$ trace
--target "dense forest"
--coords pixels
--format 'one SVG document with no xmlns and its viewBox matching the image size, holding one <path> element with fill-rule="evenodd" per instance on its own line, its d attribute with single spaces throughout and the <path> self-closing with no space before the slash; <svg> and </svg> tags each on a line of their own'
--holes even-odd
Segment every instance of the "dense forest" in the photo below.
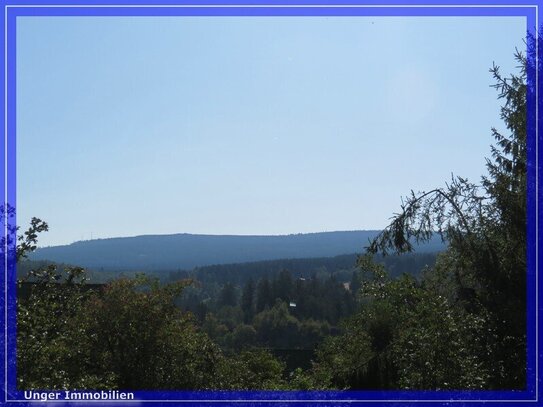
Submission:
<svg viewBox="0 0 543 407">
<path fill-rule="evenodd" d="M 179 234 L 169 235 L 150 235 L 80 241 L 68 245 L 39 248 L 28 256 L 32 260 L 45 260 L 60 263 L 72 264 L 99 271 L 132 271 L 151 272 L 173 270 L 190 270 L 196 267 L 225 264 L 255 262 L 269 260 L 328 257 L 360 252 L 378 235 L 380 231 L 368 230 L 360 230 L 281 235 L 269 235 L 251 236 Z M 426 242 L 415 243 L 419 252 L 435 252 L 443 249 L 444 245 L 439 236 L 435 235 Z"/>
<path fill-rule="evenodd" d="M 182 279 L 192 279 L 204 284 L 205 287 L 210 289 L 230 283 L 240 286 L 244 285 L 249 279 L 258 279 L 264 276 L 272 276 L 283 270 L 287 270 L 291 272 L 294 278 L 308 278 L 315 275 L 322 279 L 332 275 L 341 282 L 348 282 L 357 268 L 356 263 L 359 255 L 354 253 L 331 257 L 283 259 L 243 263 L 223 264 L 199 267 L 188 270 L 171 270 L 149 271 L 145 272 L 146 275 L 158 278 L 162 282 L 172 282 Z M 376 256 L 376 261 L 384 264 L 393 277 L 405 273 L 415 274 L 427 265 L 432 265 L 435 261 L 436 252 L 419 253 L 417 252 L 404 255 Z M 54 264 L 61 275 L 65 269 L 75 266 L 72 264 L 60 263 L 44 260 L 34 260 L 24 259 L 17 264 L 17 278 L 26 278 L 31 270 L 39 269 Z M 137 270 L 113 271 L 107 271 L 85 268 L 88 282 L 102 284 L 119 277 L 133 277 L 142 272 Z"/>
<path fill-rule="evenodd" d="M 17 324 L 17 372 L 19 389 L 462 389 L 523 389 L 526 385 L 526 96 L 534 90 L 525 84 L 527 71 L 534 68 L 532 60 L 517 52 L 520 72 L 507 78 L 494 66 L 491 70 L 502 106 L 501 115 L 508 133 L 491 132 L 495 140 L 487 164 L 488 173 L 478 184 L 455 176 L 441 188 L 411 194 L 403 200 L 401 208 L 387 228 L 375 236 L 365 254 L 322 259 L 284 260 L 173 270 L 161 279 L 142 275 L 118 278 L 92 289 L 85 288 L 86 274 L 83 268 L 40 263 L 28 271 L 33 288 L 18 299 Z M 48 230 L 48 224 L 35 218 L 16 242 L 7 242 L 20 263 L 36 249 L 39 234 Z M 436 235 L 448 243 L 446 249 L 435 255 L 409 254 L 417 244 L 431 241 Z M 14 212 L 8 207 L 6 217 L 12 220 Z"/>
</svg>

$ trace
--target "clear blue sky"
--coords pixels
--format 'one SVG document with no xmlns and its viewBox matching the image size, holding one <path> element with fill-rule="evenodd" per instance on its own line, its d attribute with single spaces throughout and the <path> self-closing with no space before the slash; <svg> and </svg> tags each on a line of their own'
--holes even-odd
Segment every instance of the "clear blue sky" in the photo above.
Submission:
<svg viewBox="0 0 543 407">
<path fill-rule="evenodd" d="M 500 127 L 499 106 L 488 70 L 494 61 L 507 73 L 515 71 L 514 49 L 523 46 L 524 18 L 380 18 L 376 17 L 306 18 L 194 18 L 48 18 L 24 17 L 17 21 L 17 197 L 18 223 L 24 227 L 33 215 L 48 221 L 51 231 L 41 237 L 40 245 L 58 245 L 84 239 L 144 234 L 191 233 L 222 234 L 271 234 L 383 228 L 400 205 L 400 198 L 410 192 L 443 185 L 453 172 L 476 182 L 485 171 L 484 157 L 489 155 L 492 126 Z"/>
</svg>

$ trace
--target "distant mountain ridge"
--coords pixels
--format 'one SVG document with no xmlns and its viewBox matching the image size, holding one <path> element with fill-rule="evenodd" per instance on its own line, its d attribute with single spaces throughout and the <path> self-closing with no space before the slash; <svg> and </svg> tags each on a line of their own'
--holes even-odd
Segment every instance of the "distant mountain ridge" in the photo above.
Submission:
<svg viewBox="0 0 543 407">
<path fill-rule="evenodd" d="M 30 256 L 30 260 L 48 260 L 56 262 L 79 265 L 90 269 L 110 271 L 122 271 L 135 270 L 142 271 L 187 269 L 218 264 L 238 263 L 293 258 L 328 257 L 351 253 L 362 253 L 369 242 L 379 234 L 379 230 L 361 230 L 282 235 L 206 235 L 194 234 L 148 235 L 90 240 L 77 242 L 68 245 L 47 247 L 38 249 Z M 428 243 L 417 247 L 418 252 L 433 252 L 443 250 L 445 246 L 437 236 Z"/>
</svg>

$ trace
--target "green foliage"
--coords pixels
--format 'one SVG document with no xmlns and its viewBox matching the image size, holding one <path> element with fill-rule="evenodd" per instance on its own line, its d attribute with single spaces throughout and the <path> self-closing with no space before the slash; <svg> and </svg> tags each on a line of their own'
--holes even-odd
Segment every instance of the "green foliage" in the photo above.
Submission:
<svg viewBox="0 0 543 407">
<path fill-rule="evenodd" d="M 447 250 L 439 256 L 433 269 L 426 268 L 420 281 L 408 276 L 390 280 L 382 266 L 376 265 L 370 256 L 361 257 L 358 262 L 363 274 L 353 278 L 353 287 L 359 287 L 361 309 L 345 326 L 343 336 L 327 340 L 319 352 L 319 363 L 314 375 L 325 383 L 342 388 L 368 387 L 372 375 L 383 376 L 376 386 L 411 389 L 483 389 L 524 388 L 526 361 L 526 76 L 527 59 L 518 52 L 515 57 L 521 66 L 519 74 L 504 79 L 496 65 L 491 69 L 500 97 L 505 101 L 500 114 L 511 134 L 503 135 L 492 129 L 496 144 L 491 149 L 492 159 L 487 160 L 488 175 L 478 185 L 455 176 L 443 187 L 426 192 L 412 193 L 402 203 L 400 212 L 394 216 L 392 222 L 368 247 L 368 253 L 404 253 L 414 250 L 414 244 L 431 240 L 437 232 L 448 245 Z"/>
<path fill-rule="evenodd" d="M 27 257 L 28 253 L 35 251 L 37 247 L 37 242 L 38 234 L 44 232 L 48 231 L 48 227 L 47 223 L 38 218 L 34 217 L 30 221 L 30 226 L 23 234 L 18 237 L 18 243 L 16 251 L 16 255 L 17 261 Z"/>
<path fill-rule="evenodd" d="M 260 312 L 267 308 L 272 307 L 274 299 L 270 283 L 268 278 L 264 276 L 259 282 L 257 286 L 257 293 L 256 312 Z"/>
<path fill-rule="evenodd" d="M 266 351 L 245 352 L 230 358 L 225 357 L 218 346 L 204 333 L 198 330 L 190 315 L 179 310 L 174 301 L 191 281 L 183 281 L 161 286 L 157 280 L 142 276 L 133 279 L 121 278 L 107 285 L 101 290 L 88 290 L 85 284 L 85 274 L 82 268 L 66 268 L 60 274 L 54 264 L 32 271 L 28 277 L 33 281 L 28 296 L 18 301 L 18 326 L 17 347 L 18 387 L 22 389 L 193 389 L 276 389 L 287 388 L 282 378 L 284 365 Z M 38 232 L 46 230 L 41 222 L 33 222 L 25 239 L 18 248 L 22 258 L 34 248 Z M 236 328 L 233 340 L 238 347 L 246 346 L 255 339 L 256 333 L 252 327 L 242 325 Z"/>
<path fill-rule="evenodd" d="M 273 293 L 274 298 L 278 298 L 283 301 L 287 302 L 291 300 L 293 296 L 293 283 L 291 273 L 287 270 L 282 270 L 277 277 L 273 281 L 272 287 Z"/>
<path fill-rule="evenodd" d="M 312 348 L 316 347 L 324 338 L 330 335 L 331 329 L 330 325 L 325 321 L 317 321 L 312 319 L 308 319 L 300 322 L 299 327 L 299 331 L 297 335 L 299 343 L 299 346 L 305 347 Z"/>
<path fill-rule="evenodd" d="M 8 204 L 0 206 L 0 226 L 6 229 L 6 236 L 2 236 L 0 243 L 0 250 L 3 255 L 14 256 L 17 262 L 23 259 L 26 259 L 29 254 L 37 249 L 37 240 L 40 233 L 48 231 L 48 224 L 40 219 L 35 217 L 31 218 L 30 225 L 27 230 L 15 237 L 20 228 L 15 225 L 15 208 Z M 3 251 L 7 248 L 7 253 Z"/>
<path fill-rule="evenodd" d="M 212 339 L 216 341 L 222 337 L 226 336 L 229 332 L 228 327 L 223 323 L 212 313 L 208 313 L 206 316 L 202 326 L 202 328 Z"/>
<path fill-rule="evenodd" d="M 217 346 L 210 341 L 206 335 L 197 331 L 192 320 L 174 305 L 174 298 L 179 295 L 188 282 L 183 281 L 161 287 L 156 280 L 141 277 L 136 279 L 123 279 L 117 280 L 106 286 L 102 292 L 93 295 L 88 302 L 83 318 L 95 357 L 99 362 L 101 371 L 112 372 L 118 379 L 118 384 L 120 388 L 149 389 L 164 389 L 171 388 L 190 389 L 209 388 L 214 372 L 214 366 L 221 354 Z"/>
<path fill-rule="evenodd" d="M 273 346 L 280 348 L 287 348 L 292 346 L 292 339 L 297 338 L 300 327 L 299 321 L 295 317 L 290 314 L 286 303 L 277 300 L 276 304 L 270 309 L 262 312 L 257 315 L 254 320 L 254 326 L 258 333 L 259 341 L 267 345 L 273 344 Z"/>
<path fill-rule="evenodd" d="M 106 373 L 93 371 L 85 368 L 90 364 L 90 355 L 87 337 L 83 326 L 77 323 L 77 318 L 84 310 L 84 304 L 89 295 L 84 284 L 86 280 L 83 269 L 76 267 L 65 267 L 60 274 L 55 265 L 43 265 L 38 268 L 30 270 L 27 278 L 18 281 L 19 288 L 29 280 L 34 281 L 30 286 L 27 300 L 17 299 L 17 384 L 19 388 L 26 389 L 30 388 L 49 389 L 115 387 L 114 383 L 115 377 Z M 23 259 L 36 248 L 38 234 L 48 230 L 48 225 L 39 219 L 32 218 L 30 226 L 17 240 L 16 255 L 17 259 Z M 15 214 L 11 210 L 10 217 Z"/>
<path fill-rule="evenodd" d="M 219 321 L 226 326 L 229 331 L 232 331 L 235 327 L 240 325 L 243 321 L 243 313 L 240 307 L 236 306 L 224 306 L 217 309 L 216 315 Z"/>
<path fill-rule="evenodd" d="M 243 289 L 241 300 L 241 307 L 244 314 L 244 322 L 249 324 L 252 320 L 255 312 L 255 289 L 254 280 L 250 279 L 245 285 Z"/>
<path fill-rule="evenodd" d="M 328 337 L 318 349 L 317 357 L 318 363 L 314 368 L 313 374 L 317 383 L 319 383 L 318 387 L 330 387 L 342 389 L 351 388 L 357 382 L 359 377 L 365 374 L 367 365 L 374 355 L 371 346 L 371 338 L 365 330 L 364 326 L 353 323 L 346 323 L 344 327 L 344 331 L 342 335 L 333 337 Z"/>
<path fill-rule="evenodd" d="M 235 287 L 232 283 L 226 283 L 223 287 L 219 295 L 218 304 L 219 307 L 227 306 L 234 307 L 237 305 L 237 295 Z"/>
<path fill-rule="evenodd" d="M 281 261 L 215 267 L 215 274 L 203 269 L 193 272 L 206 282 L 188 289 L 188 279 L 164 285 L 149 277 L 121 278 L 98 290 L 88 290 L 82 268 L 42 264 L 31 270 L 28 280 L 34 282 L 27 298 L 18 300 L 17 345 L 18 386 L 23 389 L 125 388 L 138 389 L 390 389 L 522 389 L 525 385 L 526 347 L 526 107 L 526 71 L 533 63 L 518 52 L 516 57 L 521 66 L 519 74 L 504 78 L 496 65 L 491 69 L 503 106 L 500 113 L 510 134 L 504 135 L 492 128 L 495 144 L 487 161 L 488 175 L 477 184 L 457 176 L 442 187 L 409 195 L 390 224 L 368 247 L 368 255 L 357 258 L 358 271 L 337 266 L 353 259 L 347 256 L 316 265 L 314 258 L 288 262 L 297 268 L 294 278 Z M 48 230 L 48 224 L 33 217 L 29 228 L 13 242 L 4 242 L 17 260 L 23 260 L 36 249 L 38 234 Z M 257 346 L 286 351 L 309 351 L 318 346 L 312 370 L 290 369 L 287 380 L 286 364 Z M 419 244 L 435 240 L 437 233 L 447 244 L 447 250 L 436 257 L 378 257 L 410 252 Z M 0 208 L 4 220 L 15 218 L 12 208 Z M 256 285 L 248 276 L 263 276 Z M 302 269 L 311 264 L 311 277 Z M 227 281 L 240 268 L 242 275 Z M 350 292 L 343 284 L 350 280 Z M 18 230 L 9 223 L 9 231 Z"/>
<path fill-rule="evenodd" d="M 449 248 L 436 265 L 436 272 L 450 289 L 447 301 L 457 303 L 466 314 L 463 318 L 476 328 L 489 349 L 480 353 L 479 360 L 472 363 L 478 366 L 479 374 L 472 375 L 458 368 L 458 385 L 466 388 L 477 387 L 484 381 L 491 388 L 522 388 L 525 384 L 526 303 L 526 57 L 517 52 L 516 58 L 520 65 L 520 73 L 505 79 L 496 65 L 491 69 L 500 98 L 505 101 L 500 113 L 510 134 L 504 135 L 492 128 L 496 144 L 491 147 L 492 159 L 487 159 L 488 174 L 478 185 L 459 177 L 453 178 L 450 184 L 426 193 L 412 194 L 402 206 L 402 211 L 396 216 L 388 229 L 370 247 L 371 251 L 393 249 L 397 251 L 411 250 L 405 239 L 412 237 L 424 241 L 436 229 L 449 243 Z M 443 377 L 429 386 L 444 386 L 454 380 Z M 448 358 L 452 366 L 457 359 L 464 360 L 468 356 L 456 353 Z M 486 373 L 493 365 L 493 373 Z"/>
<path fill-rule="evenodd" d="M 251 325 L 240 324 L 233 331 L 230 337 L 230 342 L 229 347 L 233 349 L 238 351 L 244 349 L 250 348 L 256 346 L 257 342 L 257 333 L 254 327 Z"/>
<path fill-rule="evenodd" d="M 81 269 L 68 270 L 68 279 L 61 284 L 56 283 L 60 277 L 52 267 L 34 272 L 41 280 L 33 286 L 28 299 L 24 301 L 18 300 L 17 317 L 17 373 L 18 387 L 22 389 L 55 389 L 98 388 L 102 387 L 115 388 L 115 375 L 86 368 L 91 364 L 90 344 L 84 327 L 77 319 L 84 311 L 84 305 L 89 295 L 82 283 L 72 283 L 81 273 Z"/>
<path fill-rule="evenodd" d="M 314 371 L 305 371 L 301 368 L 297 368 L 289 374 L 289 379 L 288 384 L 288 388 L 292 390 L 327 390 L 332 388 L 328 386 L 323 384 L 323 382 L 329 382 L 329 380 L 323 378 L 318 376 Z M 325 375 L 328 377 L 328 373 L 326 371 Z M 320 370 L 318 373 L 322 373 Z"/>
<path fill-rule="evenodd" d="M 225 359 L 220 365 L 219 370 L 219 381 L 216 388 L 225 389 L 256 390 L 280 390 L 287 389 L 287 383 L 283 378 L 283 373 L 285 365 L 272 356 L 268 351 L 260 349 L 253 349 L 255 350 L 244 351 L 234 358 Z"/>
<path fill-rule="evenodd" d="M 481 335 L 486 325 L 485 317 L 466 313 L 452 306 L 442 297 L 433 295 L 427 291 L 418 289 L 416 303 L 402 318 L 401 323 L 397 326 L 391 350 L 391 358 L 396 364 L 398 375 L 398 387 L 408 389 L 488 389 L 492 367 L 485 364 L 486 351 L 485 340 Z"/>
<path fill-rule="evenodd" d="M 395 380 L 397 387 L 409 389 L 482 389 L 487 387 L 491 367 L 483 364 L 487 350 L 484 340 L 480 335 L 485 326 L 486 320 L 483 315 L 475 315 L 465 312 L 463 308 L 450 303 L 446 298 L 432 291 L 409 276 L 394 280 L 388 280 L 384 276 L 367 284 L 362 292 L 371 301 L 356 322 L 365 327 L 372 338 L 373 349 L 393 361 L 395 369 Z"/>
</svg>

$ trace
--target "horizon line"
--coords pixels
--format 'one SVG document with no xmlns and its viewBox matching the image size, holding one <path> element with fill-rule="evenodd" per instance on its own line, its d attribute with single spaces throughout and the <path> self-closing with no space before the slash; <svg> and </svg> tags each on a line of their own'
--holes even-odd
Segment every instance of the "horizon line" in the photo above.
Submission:
<svg viewBox="0 0 543 407">
<path fill-rule="evenodd" d="M 365 232 L 381 232 L 385 229 L 352 229 L 348 230 L 328 230 L 313 232 L 277 233 L 279 234 L 235 234 L 227 233 L 223 234 L 203 233 L 179 232 L 175 233 L 143 234 L 124 236 L 101 237 L 95 238 L 78 240 L 68 243 L 48 245 L 49 246 L 38 246 L 38 249 L 63 246 L 68 246 L 79 243 L 103 240 L 124 239 L 128 239 L 146 237 L 160 237 L 186 235 L 197 236 L 220 237 L 283 237 L 303 235 L 309 235 L 331 233 L 342 233 Z"/>
</svg>

